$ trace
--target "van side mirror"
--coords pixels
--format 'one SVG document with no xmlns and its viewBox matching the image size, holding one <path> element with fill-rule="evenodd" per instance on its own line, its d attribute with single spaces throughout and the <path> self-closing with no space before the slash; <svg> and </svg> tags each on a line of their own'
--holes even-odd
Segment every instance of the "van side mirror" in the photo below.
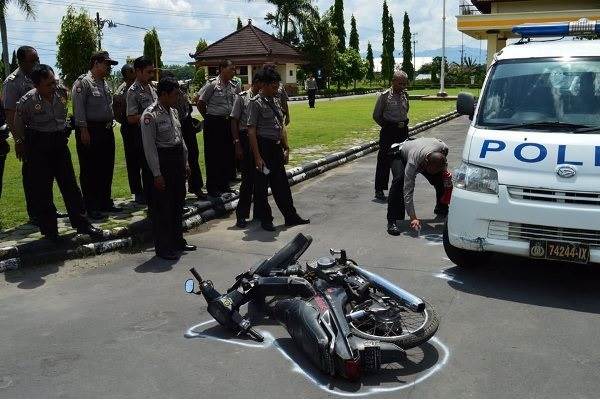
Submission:
<svg viewBox="0 0 600 400">
<path fill-rule="evenodd" d="M 475 99 L 473 95 L 469 93 L 459 93 L 457 100 L 457 106 L 456 108 L 459 115 L 468 115 L 472 121 L 474 115 L 475 109 Z"/>
</svg>

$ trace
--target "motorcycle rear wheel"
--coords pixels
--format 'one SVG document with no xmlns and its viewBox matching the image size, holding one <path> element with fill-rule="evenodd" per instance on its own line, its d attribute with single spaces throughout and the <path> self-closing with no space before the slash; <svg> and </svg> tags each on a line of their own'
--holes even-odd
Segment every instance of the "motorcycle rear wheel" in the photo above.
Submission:
<svg viewBox="0 0 600 400">
<path fill-rule="evenodd" d="M 383 321 L 379 318 L 373 315 L 368 316 L 359 320 L 349 322 L 352 332 L 358 337 L 366 339 L 393 343 L 406 350 L 412 348 L 416 347 L 428 341 L 436 332 L 439 326 L 439 319 L 435 310 L 429 303 L 425 302 L 426 308 L 422 313 L 414 312 L 397 304 L 388 297 L 384 297 L 385 302 L 397 311 L 399 315 L 395 317 L 398 322 L 391 321 L 392 317 L 388 320 Z M 364 302 L 352 308 L 352 312 L 358 311 L 369 307 L 368 302 Z"/>
</svg>

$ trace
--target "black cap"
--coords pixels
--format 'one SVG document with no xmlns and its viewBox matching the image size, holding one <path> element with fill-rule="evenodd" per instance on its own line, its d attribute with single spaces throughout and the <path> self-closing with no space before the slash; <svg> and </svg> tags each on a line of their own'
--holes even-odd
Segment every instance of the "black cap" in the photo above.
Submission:
<svg viewBox="0 0 600 400">
<path fill-rule="evenodd" d="M 91 62 L 103 62 L 107 61 L 112 65 L 116 65 L 119 63 L 116 61 L 111 59 L 108 52 L 106 51 L 99 51 L 94 53 L 93 53 L 91 57 Z"/>
</svg>

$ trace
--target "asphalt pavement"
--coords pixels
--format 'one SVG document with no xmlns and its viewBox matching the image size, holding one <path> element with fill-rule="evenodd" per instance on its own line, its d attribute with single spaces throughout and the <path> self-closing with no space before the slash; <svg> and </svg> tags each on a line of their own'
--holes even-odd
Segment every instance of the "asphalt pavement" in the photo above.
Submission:
<svg viewBox="0 0 600 400">
<path fill-rule="evenodd" d="M 473 271 L 456 267 L 446 258 L 441 242 L 442 222 L 433 220 L 434 189 L 419 177 L 415 194 L 418 214 L 427 221 L 419 238 L 408 231 L 398 237 L 389 236 L 385 229 L 386 205 L 373 201 L 374 165 L 377 157 L 373 154 L 328 172 L 292 188 L 298 213 L 312 220 L 308 226 L 285 229 L 281 215 L 273 208 L 278 232 L 268 234 L 253 223 L 245 230 L 236 229 L 234 217 L 212 221 L 186 239 L 200 248 L 173 264 L 155 259 L 151 249 L 141 253 L 111 255 L 6 273 L 0 280 L 0 397 L 336 397 L 361 396 L 395 397 L 597 397 L 600 392 L 600 301 L 598 295 L 600 275 L 590 268 L 561 264 L 550 264 L 509 257 L 494 257 L 490 264 Z M 268 339 L 261 345 L 229 335 L 211 323 L 202 298 L 184 293 L 184 282 L 190 275 L 187 269 L 192 266 L 223 291 L 236 274 L 275 252 L 299 232 L 312 235 L 315 241 L 301 259 L 302 263 L 328 253 L 329 248 L 344 248 L 353 259 L 433 304 L 441 318 L 440 328 L 433 341 L 409 352 L 408 361 L 390 366 L 379 374 L 365 377 L 360 384 L 351 384 L 320 375 L 296 349 L 283 328 L 276 326 L 258 326 Z M 449 143 L 451 167 L 459 162 L 468 121 L 462 117 L 420 135 L 438 137 Z"/>
</svg>

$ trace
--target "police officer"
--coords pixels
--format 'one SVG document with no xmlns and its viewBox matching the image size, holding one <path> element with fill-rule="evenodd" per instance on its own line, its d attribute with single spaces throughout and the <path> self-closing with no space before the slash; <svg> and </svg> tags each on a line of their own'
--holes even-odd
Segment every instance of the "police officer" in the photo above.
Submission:
<svg viewBox="0 0 600 400">
<path fill-rule="evenodd" d="M 298 215 L 294 205 L 284 165 L 287 161 L 289 156 L 289 147 L 286 138 L 283 112 L 276 97 L 281 79 L 279 74 L 273 69 L 267 68 L 263 71 L 261 80 L 262 86 L 260 93 L 251 99 L 248 110 L 248 135 L 255 162 L 255 191 L 254 195 L 255 209 L 258 212 L 262 228 L 268 231 L 275 231 L 271 209 L 268 203 L 268 186 L 271 186 L 273 196 L 278 207 L 285 219 L 285 226 L 291 226 L 311 223 L 308 219 L 303 219 Z"/>
<path fill-rule="evenodd" d="M 79 233 L 86 234 L 96 237 L 102 237 L 102 230 L 93 226 L 86 217 L 81 193 L 77 185 L 68 146 L 67 115 L 67 89 L 56 87 L 56 80 L 52 68 L 46 65 L 36 65 L 30 75 L 35 87 L 24 95 L 18 102 L 14 125 L 16 134 L 25 139 L 32 182 L 32 205 L 34 214 L 38 218 L 40 231 L 43 235 L 52 240 L 59 240 L 56 216 L 52 201 L 52 186 L 55 178 L 64 200 L 72 227 Z"/>
<path fill-rule="evenodd" d="M 6 157 L 10 150 L 10 147 L 7 141 L 9 134 L 8 126 L 7 125 L 3 107 L 2 106 L 2 99 L 0 96 L 0 198 L 1 198 L 3 182 L 3 175 Z"/>
<path fill-rule="evenodd" d="M 204 119 L 204 148 L 207 179 L 207 187 L 208 195 L 212 197 L 218 197 L 224 192 L 233 192 L 229 185 L 229 180 L 232 176 L 232 167 L 234 154 L 229 117 L 231 113 L 235 96 L 241 90 L 232 80 L 235 73 L 235 67 L 230 60 L 225 60 L 219 64 L 220 75 L 215 78 L 209 80 L 199 93 L 198 108 Z"/>
<path fill-rule="evenodd" d="M 199 150 L 194 123 L 192 116 L 192 108 L 189 97 L 182 87 L 180 88 L 175 107 L 178 112 L 178 116 L 181 123 L 183 137 L 187 150 L 188 157 L 187 161 L 190 168 L 190 173 L 188 179 L 188 192 L 195 194 L 198 200 L 207 200 L 207 196 L 202 189 L 204 185 L 201 171 L 199 163 Z M 162 77 L 173 77 L 173 74 L 165 72 Z"/>
<path fill-rule="evenodd" d="M 417 231 L 421 230 L 421 222 L 416 215 L 413 199 L 416 175 L 420 173 L 434 186 L 436 193 L 436 206 L 433 213 L 444 218 L 447 214 L 452 190 L 452 176 L 447 167 L 448 146 L 440 140 L 435 138 L 419 138 L 414 140 L 408 140 L 401 144 L 395 154 L 392 163 L 392 170 L 394 177 L 389 193 L 387 217 L 388 221 L 387 228 L 389 235 L 400 235 L 400 230 L 397 222 L 405 218 L 405 210 L 410 219 L 410 227 Z"/>
<path fill-rule="evenodd" d="M 28 171 L 28 167 L 24 137 L 15 134 L 14 124 L 14 119 L 17 103 L 20 98 L 34 87 L 30 77 L 31 72 L 34 66 L 40 63 L 37 51 L 33 47 L 27 46 L 22 46 L 18 48 L 16 55 L 19 67 L 4 80 L 2 95 L 3 103 L 7 123 L 9 129 L 12 133 L 15 144 L 15 153 L 18 159 L 22 161 L 22 177 L 27 211 L 30 221 L 35 224 L 37 223 L 31 205 L 32 204 L 31 193 L 32 187 L 30 174 Z M 65 217 L 66 215 L 57 213 L 57 217 Z M 53 201 L 52 206 L 56 213 L 56 210 Z"/>
<path fill-rule="evenodd" d="M 306 80 L 305 85 L 305 89 L 307 92 L 308 97 L 309 101 L 309 107 L 311 108 L 315 108 L 315 103 L 316 93 L 318 88 L 316 80 L 313 74 L 311 72 Z"/>
<path fill-rule="evenodd" d="M 251 88 L 243 92 L 236 96 L 231 114 L 231 125 L 236 157 L 240 162 L 242 181 L 240 187 L 238 204 L 236 208 L 236 226 L 244 229 L 247 225 L 246 219 L 249 218 L 251 204 L 254 190 L 255 172 L 254 159 L 250 147 L 248 137 L 248 107 L 251 99 L 259 94 L 262 77 L 262 70 L 258 70 L 254 75 Z M 255 207 L 254 218 L 259 218 Z"/>
<path fill-rule="evenodd" d="M 100 51 L 92 54 L 90 61 L 90 69 L 87 74 L 81 75 L 75 82 L 72 89 L 73 106 L 76 128 L 77 149 L 80 165 L 80 180 L 84 201 L 89 216 L 93 219 L 103 218 L 100 212 L 118 212 L 122 210 L 114 206 L 111 194 L 115 157 L 115 142 L 113 128 L 113 121 L 112 94 L 105 78 L 110 76 L 112 66 L 117 65 L 117 61 L 112 60 L 107 51 Z"/>
<path fill-rule="evenodd" d="M 282 110 L 284 114 L 285 123 L 286 127 L 290 122 L 290 116 L 288 103 L 289 97 L 285 89 L 284 85 L 280 82 L 276 96 L 278 100 Z M 263 69 L 271 69 L 277 72 L 277 67 L 275 63 L 269 63 L 271 62 L 263 64 Z"/>
<path fill-rule="evenodd" d="M 179 84 L 173 77 L 161 78 L 157 88 L 158 100 L 145 110 L 142 116 L 142 123 L 141 128 L 144 153 L 153 178 L 152 194 L 149 205 L 151 209 L 150 216 L 152 220 L 156 255 L 166 260 L 177 260 L 179 251 L 195 251 L 196 246 L 188 245 L 183 237 L 182 222 L 182 211 L 185 199 L 185 179 L 190 170 L 187 164 L 187 149 L 183 140 L 181 126 L 175 106 L 179 95 Z"/>
<path fill-rule="evenodd" d="M 136 145 L 136 140 L 140 141 L 140 134 L 136 130 L 131 128 L 127 121 L 127 107 L 126 98 L 128 90 L 132 85 L 136 78 L 135 70 L 132 64 L 125 64 L 121 69 L 121 73 L 124 81 L 117 89 L 113 98 L 113 110 L 115 115 L 115 119 L 121 124 L 121 133 L 123 141 L 127 171 L 130 190 L 134 197 L 135 202 L 139 204 L 145 204 L 139 164 L 140 150 L 140 145 Z"/>
<path fill-rule="evenodd" d="M 387 190 L 390 170 L 390 160 L 388 153 L 392 144 L 404 141 L 408 136 L 408 119 L 409 103 L 408 94 L 406 90 L 408 83 L 408 77 L 406 73 L 402 71 L 397 71 L 394 75 L 392 82 L 392 87 L 381 94 L 378 99 L 373 114 L 373 118 L 381 128 L 380 135 L 375 180 L 375 198 L 382 201 L 385 200 L 384 190 Z"/>
<path fill-rule="evenodd" d="M 133 64 L 136 76 L 135 82 L 129 88 L 126 96 L 128 131 L 130 138 L 130 145 L 132 149 L 130 160 L 132 178 L 139 182 L 140 176 L 142 177 L 143 192 L 134 194 L 138 202 L 149 202 L 149 197 L 152 192 L 152 187 L 153 181 L 152 176 L 147 166 L 142 143 L 142 138 L 140 124 L 141 116 L 147 107 L 157 100 L 157 96 L 155 88 L 151 85 L 151 81 L 155 73 L 155 68 L 152 61 L 145 57 L 141 56 L 134 60 Z M 136 190 L 140 189 L 136 183 Z"/>
</svg>

